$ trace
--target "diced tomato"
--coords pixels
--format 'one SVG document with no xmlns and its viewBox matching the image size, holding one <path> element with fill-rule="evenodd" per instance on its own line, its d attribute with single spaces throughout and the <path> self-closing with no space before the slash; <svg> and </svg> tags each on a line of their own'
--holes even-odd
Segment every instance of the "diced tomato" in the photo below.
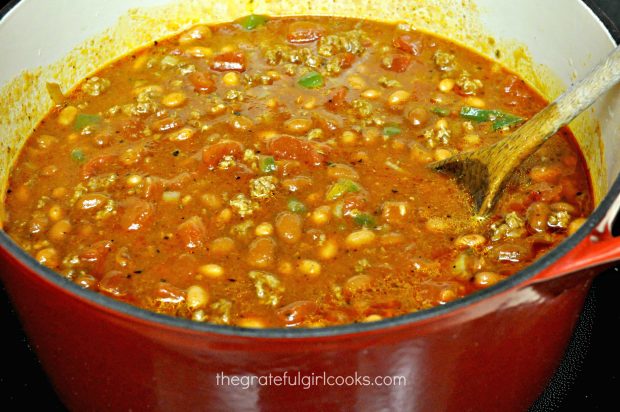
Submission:
<svg viewBox="0 0 620 412">
<path fill-rule="evenodd" d="M 413 273 L 433 274 L 440 273 L 441 263 L 438 261 L 430 259 L 420 256 L 410 256 L 405 262 L 407 269 Z"/>
<path fill-rule="evenodd" d="M 121 297 L 127 298 L 133 291 L 133 286 L 131 276 L 116 270 L 107 272 L 99 282 L 99 290 L 107 294 L 118 298 Z"/>
<path fill-rule="evenodd" d="M 491 261 L 495 261 L 507 264 L 523 262 L 532 259 L 532 249 L 530 244 L 523 244 L 515 242 L 506 242 L 502 243 L 498 243 L 490 247 L 487 251 L 487 256 Z"/>
<path fill-rule="evenodd" d="M 193 72 L 188 75 L 189 82 L 194 86 L 195 91 L 200 92 L 210 93 L 216 90 L 216 85 L 210 74 L 201 72 Z"/>
<path fill-rule="evenodd" d="M 142 133 L 144 129 L 144 124 L 142 120 L 134 117 L 135 118 L 131 118 L 122 125 L 122 131 L 123 135 L 132 137 L 137 138 L 142 137 Z"/>
<path fill-rule="evenodd" d="M 156 121 L 151 124 L 150 128 L 155 131 L 166 132 L 173 130 L 181 126 L 181 121 L 177 118 L 167 117 Z"/>
<path fill-rule="evenodd" d="M 176 257 L 168 260 L 164 265 L 164 271 L 172 265 L 175 267 L 175 272 L 182 276 L 186 276 L 189 277 L 195 275 L 196 271 L 199 266 L 198 261 L 194 255 L 189 253 L 184 253 Z"/>
<path fill-rule="evenodd" d="M 512 106 L 519 106 L 523 105 L 528 106 L 532 96 L 530 92 L 526 83 L 518 77 L 513 75 L 509 75 L 504 79 L 503 86 L 503 90 L 505 94 L 513 99 L 507 103 Z"/>
<path fill-rule="evenodd" d="M 410 55 L 400 54 L 393 54 L 387 57 L 386 61 L 383 62 L 382 65 L 385 69 L 395 72 L 401 73 L 407 70 L 412 61 L 412 57 Z"/>
<path fill-rule="evenodd" d="M 344 215 L 347 216 L 354 215 L 352 214 L 364 211 L 367 199 L 365 195 L 361 193 L 346 193 L 343 197 L 343 206 L 342 210 Z"/>
<path fill-rule="evenodd" d="M 316 303 L 309 301 L 297 301 L 289 304 L 277 310 L 277 314 L 284 322 L 288 326 L 296 326 L 300 324 L 310 316 L 317 311 L 317 307 Z"/>
<path fill-rule="evenodd" d="M 156 303 L 164 306 L 159 309 L 166 309 L 171 310 L 181 303 L 185 300 L 186 294 L 185 290 L 166 282 L 160 282 L 155 291 L 153 296 Z"/>
<path fill-rule="evenodd" d="M 504 80 L 504 86 L 503 84 L 504 93 L 510 95 L 515 95 L 519 90 L 519 84 L 523 84 L 522 80 L 518 78 L 519 77 L 512 75 L 508 75 Z"/>
<path fill-rule="evenodd" d="M 382 209 L 382 215 L 383 219 L 391 225 L 397 226 L 402 225 L 410 224 L 411 218 L 409 215 L 410 205 L 408 202 L 400 201 L 388 201 L 384 203 Z"/>
<path fill-rule="evenodd" d="M 82 250 L 79 254 L 79 259 L 84 262 L 93 263 L 101 262 L 107 255 L 111 251 L 112 243 L 106 240 L 96 242 Z"/>
<path fill-rule="evenodd" d="M 416 56 L 420 54 L 422 49 L 422 44 L 421 39 L 415 37 L 410 34 L 403 34 L 393 39 L 393 43 L 394 47 L 411 54 Z"/>
<path fill-rule="evenodd" d="M 179 189 L 183 189 L 192 179 L 198 176 L 198 172 L 187 173 L 189 172 L 182 172 L 173 177 L 169 179 L 161 179 L 167 191 L 168 190 Z"/>
<path fill-rule="evenodd" d="M 240 52 L 227 52 L 215 56 L 211 65 L 211 70 L 222 72 L 227 71 L 231 71 L 244 72 L 246 69 L 246 59 L 244 54 Z"/>
<path fill-rule="evenodd" d="M 82 166 L 81 170 L 82 178 L 87 179 L 95 175 L 99 172 L 116 164 L 118 157 L 114 155 L 102 155 L 93 158 L 89 160 Z"/>
<path fill-rule="evenodd" d="M 162 281 L 157 284 L 150 294 L 141 296 L 144 305 L 151 307 L 157 311 L 157 312 L 164 313 L 171 315 L 178 315 L 180 308 L 181 310 L 182 305 L 186 298 L 186 291 L 166 281 Z"/>
<path fill-rule="evenodd" d="M 73 282 L 82 288 L 85 289 L 96 291 L 98 287 L 98 279 L 89 274 L 83 273 L 76 276 L 73 280 Z"/>
<path fill-rule="evenodd" d="M 528 194 L 520 192 L 515 192 L 511 193 L 508 193 L 504 195 L 501 211 L 503 214 L 511 212 L 524 213 L 527 207 L 534 201 L 533 197 Z"/>
<path fill-rule="evenodd" d="M 331 111 L 335 111 L 342 107 L 346 106 L 346 98 L 348 91 L 348 87 L 342 86 L 330 90 L 328 99 L 324 106 Z"/>
<path fill-rule="evenodd" d="M 202 157 L 203 161 L 210 170 L 215 169 L 225 156 L 239 157 L 243 152 L 243 146 L 240 142 L 229 140 L 225 140 L 206 147 L 203 150 Z"/>
<path fill-rule="evenodd" d="M 363 312 L 366 316 L 374 314 L 377 314 L 383 317 L 392 317 L 397 315 L 401 313 L 402 303 L 401 301 L 394 299 L 389 300 L 385 300 L 374 303 Z"/>
<path fill-rule="evenodd" d="M 158 176 L 149 176 L 144 179 L 142 196 L 147 199 L 160 199 L 165 190 L 169 190 L 182 189 L 192 178 L 192 174 L 183 172 L 170 179 L 164 179 Z M 197 162 L 195 158 L 190 158 L 193 162 Z"/>
<path fill-rule="evenodd" d="M 199 216 L 193 216 L 178 226 L 177 231 L 177 235 L 183 246 L 189 249 L 193 249 L 204 245 L 206 241 L 206 228 L 202 220 Z"/>
<path fill-rule="evenodd" d="M 315 142 L 311 142 L 287 135 L 283 135 L 269 140 L 267 145 L 269 153 L 272 153 L 276 158 L 281 159 L 299 160 L 307 164 L 318 166 L 322 164 L 326 159 L 330 149 L 326 145 Z"/>
<path fill-rule="evenodd" d="M 345 69 L 351 67 L 356 58 L 356 56 L 352 53 L 347 52 L 343 53 L 341 58 L 340 63 L 341 68 Z"/>
<path fill-rule="evenodd" d="M 533 201 L 555 202 L 561 200 L 561 195 L 563 188 L 559 185 L 551 185 L 545 182 L 541 182 L 530 185 L 530 193 L 529 198 Z"/>
<path fill-rule="evenodd" d="M 311 43 L 316 41 L 320 39 L 323 33 L 324 29 L 321 25 L 311 22 L 300 21 L 290 24 L 287 37 L 288 42 L 294 44 L 298 44 Z"/>
<path fill-rule="evenodd" d="M 342 117 L 338 115 L 325 110 L 317 110 L 312 116 L 313 121 L 321 128 L 328 131 L 335 131 L 342 128 L 343 124 Z"/>
<path fill-rule="evenodd" d="M 154 217 L 155 208 L 151 202 L 134 197 L 130 197 L 123 201 L 121 204 L 120 226 L 127 231 L 137 231 L 149 225 L 152 221 Z"/>
<path fill-rule="evenodd" d="M 191 278 L 196 275 L 200 264 L 193 251 L 189 250 L 186 254 L 182 250 L 178 250 L 178 254 L 171 254 L 165 259 L 155 264 L 149 268 L 149 273 L 160 279 L 169 277 L 170 269 L 173 266 L 176 279 Z"/>
<path fill-rule="evenodd" d="M 112 242 L 108 240 L 103 240 L 94 243 L 91 245 L 81 250 L 78 256 L 82 264 L 87 265 L 91 274 L 96 275 L 101 275 L 103 272 L 105 260 L 107 256 L 111 251 L 112 247 Z"/>
<path fill-rule="evenodd" d="M 562 195 L 567 199 L 572 202 L 576 201 L 577 194 L 579 190 L 572 177 L 562 177 L 560 180 L 560 185 L 562 189 Z"/>
<path fill-rule="evenodd" d="M 162 179 L 158 177 L 154 176 L 148 176 L 145 180 L 143 191 L 143 196 L 147 199 L 160 199 L 164 191 L 164 187 Z"/>
</svg>

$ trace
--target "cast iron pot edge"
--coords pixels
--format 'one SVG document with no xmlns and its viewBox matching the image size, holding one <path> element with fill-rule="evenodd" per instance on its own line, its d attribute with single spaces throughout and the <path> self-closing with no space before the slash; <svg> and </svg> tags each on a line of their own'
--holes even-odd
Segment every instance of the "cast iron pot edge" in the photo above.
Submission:
<svg viewBox="0 0 620 412">
<path fill-rule="evenodd" d="M 540 272 L 547 269 L 572 250 L 594 231 L 599 222 L 605 217 L 616 198 L 620 197 L 620 176 L 618 176 L 601 202 L 579 230 L 537 261 L 505 280 L 495 285 L 444 305 L 371 323 L 360 323 L 309 329 L 303 328 L 276 328 L 254 329 L 197 322 L 155 313 L 114 299 L 90 290 L 86 290 L 60 276 L 54 271 L 39 264 L 36 260 L 17 245 L 4 231 L 0 229 L 0 247 L 14 259 L 42 280 L 54 286 L 62 289 L 73 298 L 96 306 L 101 310 L 120 318 L 129 318 L 163 327 L 199 333 L 209 333 L 232 336 L 271 339 L 289 338 L 294 339 L 334 337 L 383 330 L 410 325 L 437 317 L 446 316 L 465 309 L 469 306 L 523 285 L 535 278 Z M 599 7 L 590 0 L 583 0 L 616 42 L 620 42 L 620 31 Z M 0 24 L 20 1 L 13 0 L 0 10 Z"/>
</svg>

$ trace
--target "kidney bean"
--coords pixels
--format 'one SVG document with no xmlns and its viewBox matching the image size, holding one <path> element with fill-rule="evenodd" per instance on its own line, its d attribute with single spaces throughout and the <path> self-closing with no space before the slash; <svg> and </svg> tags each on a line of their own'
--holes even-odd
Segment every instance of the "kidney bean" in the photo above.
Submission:
<svg viewBox="0 0 620 412">
<path fill-rule="evenodd" d="M 210 93 L 214 92 L 216 89 L 216 84 L 210 74 L 201 72 L 193 72 L 188 75 L 188 79 L 193 86 L 195 91 L 199 92 Z"/>
<path fill-rule="evenodd" d="M 244 54 L 240 52 L 227 52 L 215 56 L 211 65 L 212 70 L 221 72 L 230 71 L 244 72 L 246 69 L 246 59 Z"/>
<path fill-rule="evenodd" d="M 545 203 L 541 202 L 533 202 L 528 208 L 526 214 L 526 219 L 529 227 L 535 232 L 542 232 L 547 230 L 547 223 L 549 215 L 551 211 L 549 205 Z"/>
</svg>

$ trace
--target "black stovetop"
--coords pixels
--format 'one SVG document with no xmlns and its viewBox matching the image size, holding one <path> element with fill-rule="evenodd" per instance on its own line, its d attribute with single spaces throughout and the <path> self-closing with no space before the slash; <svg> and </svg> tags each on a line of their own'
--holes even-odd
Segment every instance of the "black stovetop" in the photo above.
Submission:
<svg viewBox="0 0 620 412">
<path fill-rule="evenodd" d="M 620 341 L 616 332 L 620 324 L 620 312 L 616 300 L 620 294 L 620 266 L 607 271 L 596 278 L 586 302 L 585 308 L 563 362 L 547 389 L 532 408 L 531 412 L 572 411 L 608 411 L 610 405 L 617 405 L 620 388 Z M 0 337 L 0 346 L 4 355 L 0 362 L 0 410 L 41 410 L 41 404 L 46 411 L 64 410 L 29 346 L 5 293 L 0 284 L 0 330 L 4 331 Z M 620 27 L 620 0 L 592 0 L 586 2 L 598 5 L 616 25 Z M 0 8 L 9 1 L 0 0 Z"/>
</svg>

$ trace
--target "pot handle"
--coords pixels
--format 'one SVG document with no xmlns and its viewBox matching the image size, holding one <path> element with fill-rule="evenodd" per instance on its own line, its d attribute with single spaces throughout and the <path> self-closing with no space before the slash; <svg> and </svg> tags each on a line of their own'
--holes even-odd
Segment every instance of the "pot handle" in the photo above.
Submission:
<svg viewBox="0 0 620 412">
<path fill-rule="evenodd" d="M 614 237 L 612 233 L 612 229 L 614 221 L 619 216 L 620 208 L 620 195 L 614 202 L 606 215 L 590 234 L 571 251 L 531 280 L 529 284 L 535 283 L 560 277 L 572 273 L 609 264 L 620 261 L 620 237 Z"/>
</svg>

